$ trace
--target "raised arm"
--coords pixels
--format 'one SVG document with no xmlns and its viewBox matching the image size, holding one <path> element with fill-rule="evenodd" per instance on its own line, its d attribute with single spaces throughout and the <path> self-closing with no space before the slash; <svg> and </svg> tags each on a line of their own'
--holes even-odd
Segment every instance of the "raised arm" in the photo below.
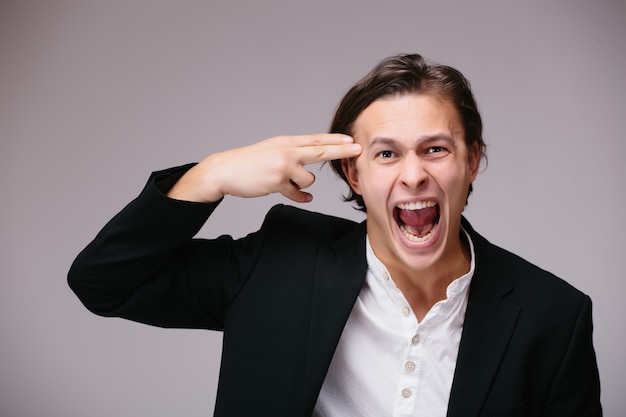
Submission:
<svg viewBox="0 0 626 417">
<path fill-rule="evenodd" d="M 248 248 L 262 246 L 263 233 L 256 233 L 236 242 L 227 236 L 214 240 L 192 239 L 224 196 L 253 197 L 279 192 L 295 201 L 309 201 L 312 195 L 300 190 L 313 184 L 314 176 L 304 168 L 306 164 L 354 156 L 361 151 L 346 135 L 320 135 L 277 137 L 249 146 L 211 155 L 196 165 L 154 173 L 141 194 L 112 219 L 74 261 L 68 277 L 70 286 L 89 309 L 99 315 L 124 317 L 133 320 L 166 327 L 199 327 L 219 329 L 229 292 L 245 279 L 247 265 L 254 265 L 257 254 Z"/>
</svg>

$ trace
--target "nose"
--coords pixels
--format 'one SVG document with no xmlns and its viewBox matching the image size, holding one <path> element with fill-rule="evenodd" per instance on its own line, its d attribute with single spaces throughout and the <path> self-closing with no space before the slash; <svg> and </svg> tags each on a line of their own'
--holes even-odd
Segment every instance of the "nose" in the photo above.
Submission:
<svg viewBox="0 0 626 417">
<path fill-rule="evenodd" d="M 428 175 L 422 162 L 417 155 L 408 155 L 403 160 L 400 167 L 399 180 L 403 186 L 411 190 L 418 189 L 426 184 L 428 177 Z"/>
</svg>

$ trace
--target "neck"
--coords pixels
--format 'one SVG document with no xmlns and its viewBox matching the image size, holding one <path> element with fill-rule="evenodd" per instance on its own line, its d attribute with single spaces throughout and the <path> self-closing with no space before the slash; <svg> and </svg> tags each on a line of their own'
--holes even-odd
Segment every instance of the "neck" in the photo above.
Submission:
<svg viewBox="0 0 626 417">
<path fill-rule="evenodd" d="M 425 270 L 412 270 L 402 265 L 393 264 L 389 265 L 385 264 L 390 273 L 395 284 L 400 289 L 412 308 L 418 320 L 420 322 L 436 302 L 446 299 L 446 291 L 451 282 L 469 272 L 471 260 L 469 245 L 464 232 L 461 232 L 458 242 L 448 255 L 434 266 Z"/>
</svg>

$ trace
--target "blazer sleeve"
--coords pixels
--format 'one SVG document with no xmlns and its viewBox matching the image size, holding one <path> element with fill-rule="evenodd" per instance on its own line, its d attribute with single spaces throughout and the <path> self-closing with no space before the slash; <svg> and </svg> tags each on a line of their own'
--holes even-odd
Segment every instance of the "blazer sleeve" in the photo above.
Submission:
<svg viewBox="0 0 626 417">
<path fill-rule="evenodd" d="M 92 312 L 104 316 L 115 316 L 162 327 L 201 328 L 222 330 L 228 300 L 232 298 L 258 254 L 254 248 L 262 247 L 263 234 L 258 232 L 236 241 L 227 235 L 213 240 L 193 239 L 219 203 L 207 204 L 181 201 L 168 198 L 162 191 L 170 188 L 192 165 L 153 173 L 141 194 L 105 225 L 92 242 L 77 256 L 68 273 L 68 283 L 84 305 Z"/>
<path fill-rule="evenodd" d="M 600 401 L 600 386 L 598 370 L 592 338 L 592 303 L 590 297 L 586 296 L 580 310 L 573 330 L 570 337 L 569 344 L 549 393 L 544 413 L 545 416 L 602 417 L 602 409 Z"/>
</svg>

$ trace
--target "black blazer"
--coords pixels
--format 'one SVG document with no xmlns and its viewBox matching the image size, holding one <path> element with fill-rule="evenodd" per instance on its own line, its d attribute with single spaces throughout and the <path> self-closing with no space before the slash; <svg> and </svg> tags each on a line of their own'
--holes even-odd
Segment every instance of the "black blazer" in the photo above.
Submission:
<svg viewBox="0 0 626 417">
<path fill-rule="evenodd" d="M 281 205 L 272 208 L 260 230 L 238 241 L 226 236 L 211 240 L 192 239 L 218 204 L 211 205 L 170 200 L 162 194 L 185 170 L 155 172 L 140 196 L 114 217 L 76 259 L 69 272 L 69 284 L 86 306 L 96 314 L 121 317 L 162 327 L 204 328 L 224 331 L 223 349 L 215 416 L 310 416 L 340 336 L 363 283 L 367 268 L 365 252 L 366 225 Z M 592 341 L 591 299 L 558 278 L 493 245 L 476 233 L 464 218 L 463 224 L 474 242 L 476 261 L 447 416 L 601 416 L 598 373 Z"/>
</svg>

